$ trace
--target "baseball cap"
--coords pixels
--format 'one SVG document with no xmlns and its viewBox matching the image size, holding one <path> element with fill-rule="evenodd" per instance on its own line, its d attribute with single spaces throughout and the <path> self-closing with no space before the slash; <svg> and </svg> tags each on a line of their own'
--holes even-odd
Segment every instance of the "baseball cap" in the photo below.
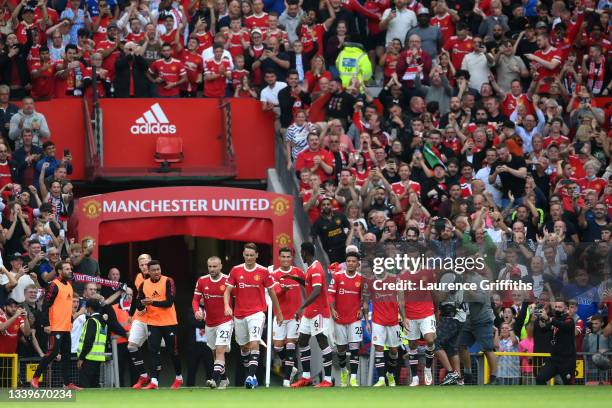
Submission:
<svg viewBox="0 0 612 408">
<path fill-rule="evenodd" d="M 34 13 L 35 11 L 36 10 L 32 7 L 28 5 L 23 8 L 23 13 L 30 12 Z"/>
<path fill-rule="evenodd" d="M 251 30 L 251 35 L 252 35 L 256 33 L 260 34 L 258 35 L 263 35 L 262 30 L 258 28 L 253 28 L 255 29 Z"/>
<path fill-rule="evenodd" d="M 112 22 L 108 25 L 107 30 L 109 30 L 113 28 L 117 29 L 119 28 L 116 22 Z"/>
<path fill-rule="evenodd" d="M 19 259 L 23 260 L 24 258 L 22 254 L 18 252 L 16 252 L 10 256 L 10 260 L 12 261 L 18 259 Z"/>
<path fill-rule="evenodd" d="M 430 14 L 429 9 L 425 7 L 422 7 L 418 10 L 417 15 L 419 15 Z"/>
<path fill-rule="evenodd" d="M 542 21 L 540 21 L 536 23 L 535 28 L 538 29 L 542 28 L 547 29 L 548 29 L 548 25 L 544 22 Z"/>
<path fill-rule="evenodd" d="M 18 303 L 15 299 L 12 298 L 10 298 L 6 300 L 5 305 L 11 305 L 9 304 L 15 305 L 19 305 L 19 301 Z"/>
</svg>

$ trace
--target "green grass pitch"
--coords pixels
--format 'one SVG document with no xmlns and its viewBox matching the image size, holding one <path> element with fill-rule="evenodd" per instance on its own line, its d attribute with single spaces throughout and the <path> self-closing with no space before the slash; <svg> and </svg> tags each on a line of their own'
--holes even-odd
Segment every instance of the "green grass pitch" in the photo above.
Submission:
<svg viewBox="0 0 612 408">
<path fill-rule="evenodd" d="M 587 387 L 583 386 L 562 387 L 511 386 L 427 387 L 410 388 L 411 387 L 379 388 L 287 389 L 276 387 L 268 389 L 260 388 L 253 390 L 238 388 L 231 388 L 224 390 L 213 390 L 198 388 L 175 390 L 165 389 L 145 391 L 128 389 L 114 390 L 89 390 L 78 392 L 76 396 L 76 402 L 43 404 L 54 408 L 67 407 L 102 407 L 151 408 L 158 407 L 177 408 L 181 407 L 240 408 L 276 407 L 299 408 L 305 407 L 312 408 L 353 408 L 366 407 L 389 408 L 393 407 L 438 408 L 448 407 L 457 408 L 491 408 L 562 407 L 581 408 L 610 406 L 612 391 L 610 386 Z M 32 407 L 44 403 L 25 404 L 3 403 L 1 407 Z"/>
</svg>

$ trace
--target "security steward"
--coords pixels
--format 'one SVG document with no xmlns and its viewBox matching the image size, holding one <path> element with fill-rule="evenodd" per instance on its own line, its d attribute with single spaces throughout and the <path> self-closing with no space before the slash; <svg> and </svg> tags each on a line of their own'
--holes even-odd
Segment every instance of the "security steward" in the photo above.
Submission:
<svg viewBox="0 0 612 408">
<path fill-rule="evenodd" d="M 101 363 L 105 361 L 105 352 L 107 336 L 107 324 L 100 312 L 102 307 L 99 300 L 95 299 L 87 299 L 86 308 L 88 316 L 84 329 L 79 340 L 77 352 L 78 359 L 77 364 L 79 371 L 80 386 L 83 388 L 98 388 L 100 385 L 100 369 Z"/>
<path fill-rule="evenodd" d="M 372 65 L 367 53 L 364 51 L 364 47 L 360 43 L 347 42 L 344 45 L 336 60 L 336 67 L 337 69 L 344 88 L 348 88 L 353 78 L 357 78 L 362 88 L 365 81 L 369 80 L 372 76 Z"/>
</svg>

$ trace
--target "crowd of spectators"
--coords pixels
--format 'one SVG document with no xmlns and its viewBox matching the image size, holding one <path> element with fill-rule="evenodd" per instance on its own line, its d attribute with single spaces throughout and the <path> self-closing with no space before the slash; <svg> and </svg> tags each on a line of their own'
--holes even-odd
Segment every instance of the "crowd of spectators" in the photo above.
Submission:
<svg viewBox="0 0 612 408">
<path fill-rule="evenodd" d="M 43 355 L 46 343 L 43 330 L 37 326 L 41 291 L 55 277 L 52 265 L 60 258 L 71 258 L 78 274 L 100 275 L 90 242 L 72 243 L 67 238 L 67 219 L 72 209 L 71 150 L 57 154 L 45 116 L 35 111 L 34 101 L 89 96 L 95 92 L 100 97 L 232 97 L 260 99 L 263 110 L 274 111 L 285 148 L 288 173 L 297 175 L 303 207 L 331 262 L 342 262 L 348 245 L 397 242 L 433 243 L 438 255 L 453 257 L 459 242 L 491 253 L 490 275 L 529 280 L 534 284 L 533 294 L 517 293 L 514 303 L 495 293 L 497 349 L 537 351 L 542 341 L 526 316 L 526 296 L 532 296 L 549 306 L 553 296 L 576 300 L 574 319 L 598 336 L 609 315 L 602 294 L 609 280 L 612 204 L 610 119 L 604 99 L 612 90 L 610 1 L 472 0 L 449 1 L 367 0 L 290 0 L 78 1 L 0 1 L 0 132 L 1 256 L 6 269 L 0 269 L 0 305 L 16 313 L 17 302 L 30 311 L 28 333 L 33 332 L 24 355 Z M 586 336 L 581 345 L 589 351 L 606 343 Z M 567 261 L 573 250 L 583 255 L 575 265 Z M 8 321 L 10 313 L 1 312 L 0 323 Z M 8 100 L 21 100 L 20 108 Z"/>
</svg>

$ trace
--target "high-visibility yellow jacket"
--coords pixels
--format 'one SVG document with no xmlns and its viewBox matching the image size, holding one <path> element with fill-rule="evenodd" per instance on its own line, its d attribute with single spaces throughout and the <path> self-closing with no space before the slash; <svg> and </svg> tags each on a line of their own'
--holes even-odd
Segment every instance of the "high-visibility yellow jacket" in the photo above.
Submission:
<svg viewBox="0 0 612 408">
<path fill-rule="evenodd" d="M 356 77 L 363 86 L 364 82 L 370 79 L 372 75 L 372 65 L 367 54 L 364 50 L 362 44 L 347 42 L 338 56 L 336 62 L 336 67 L 339 73 L 342 83 L 345 88 L 349 86 L 352 77 Z"/>
</svg>

